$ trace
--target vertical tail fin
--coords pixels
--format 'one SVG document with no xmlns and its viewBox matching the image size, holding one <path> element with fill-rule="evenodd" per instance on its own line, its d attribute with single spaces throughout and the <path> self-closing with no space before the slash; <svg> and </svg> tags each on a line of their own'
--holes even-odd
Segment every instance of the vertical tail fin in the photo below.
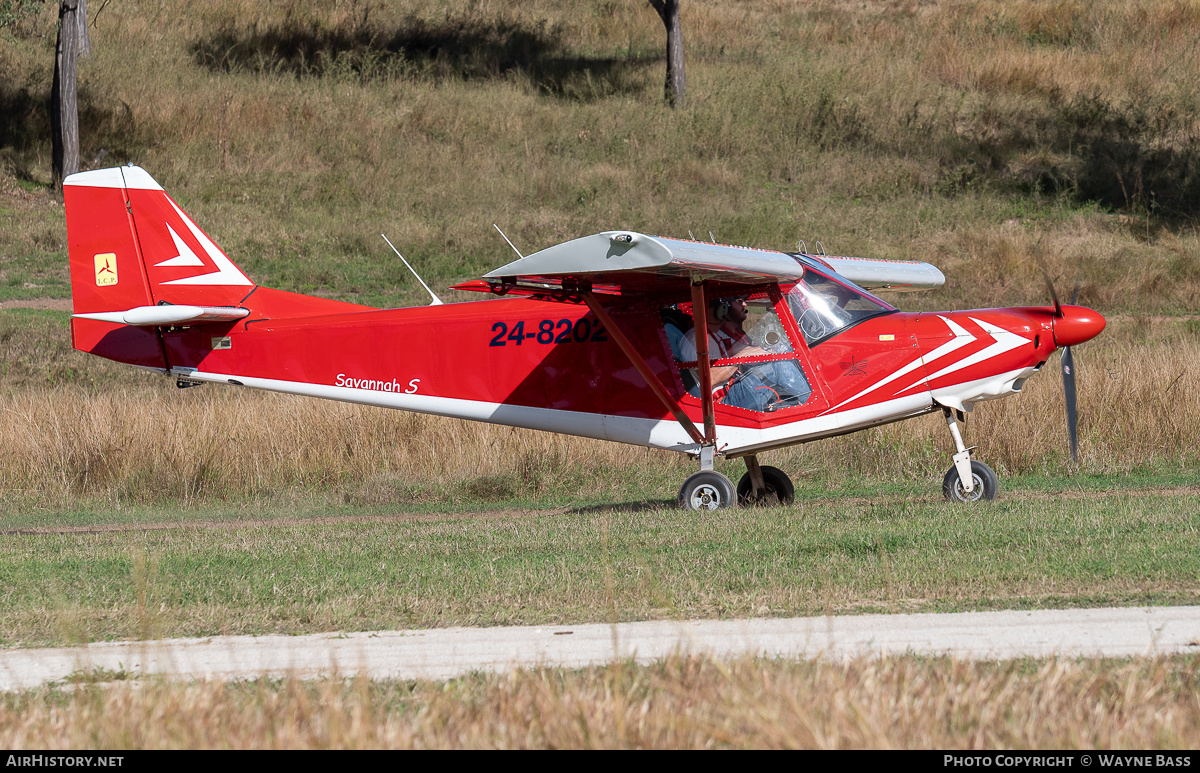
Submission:
<svg viewBox="0 0 1200 773">
<path fill-rule="evenodd" d="M 64 188 L 73 307 L 72 332 L 74 348 L 122 362 L 169 371 L 171 367 L 161 328 L 181 324 L 227 324 L 253 313 L 264 318 L 312 316 L 367 311 L 371 307 L 259 287 L 243 273 L 142 168 L 131 166 L 77 173 L 65 179 Z"/>
<path fill-rule="evenodd" d="M 85 172 L 70 176 L 64 182 L 64 189 L 73 302 L 75 313 L 110 312 L 164 303 L 206 306 L 235 306 L 256 287 L 142 168 L 130 166 Z"/>
<path fill-rule="evenodd" d="M 142 168 L 130 166 L 78 173 L 63 180 L 73 307 L 74 312 L 92 317 L 72 319 L 72 335 L 74 348 L 126 363 L 158 369 L 170 368 L 159 331 L 153 327 L 118 323 L 125 312 L 166 304 L 205 307 L 236 307 L 256 287 Z"/>
</svg>

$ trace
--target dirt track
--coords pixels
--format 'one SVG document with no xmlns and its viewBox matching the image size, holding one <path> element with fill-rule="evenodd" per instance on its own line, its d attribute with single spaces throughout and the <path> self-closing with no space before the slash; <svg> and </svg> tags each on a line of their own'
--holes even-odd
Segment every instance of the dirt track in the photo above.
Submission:
<svg viewBox="0 0 1200 773">
<path fill-rule="evenodd" d="M 0 691 L 25 689 L 98 669 L 135 677 L 154 674 L 180 679 L 252 679 L 263 675 L 309 677 L 362 675 L 375 679 L 447 679 L 477 670 L 502 672 L 517 667 L 556 666 L 578 668 L 630 658 L 645 663 L 679 654 L 706 654 L 721 658 L 751 656 L 846 659 L 912 653 L 970 659 L 1097 656 L 1130 657 L 1200 652 L 1200 607 L 1124 608 L 816 617 L 811 618 L 702 621 L 657 621 L 569 626 L 434 629 L 298 636 L 224 637 L 137 642 L 98 643 L 76 648 L 0 651 Z"/>
<path fill-rule="evenodd" d="M 0 309 L 11 308 L 29 308 L 45 310 L 66 311 L 73 311 L 72 299 L 31 299 L 29 300 L 13 300 L 0 303 Z"/>
</svg>

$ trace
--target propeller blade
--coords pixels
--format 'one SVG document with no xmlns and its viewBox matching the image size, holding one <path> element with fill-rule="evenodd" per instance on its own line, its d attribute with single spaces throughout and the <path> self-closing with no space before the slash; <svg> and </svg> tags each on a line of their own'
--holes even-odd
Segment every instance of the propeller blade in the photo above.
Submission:
<svg viewBox="0 0 1200 773">
<path fill-rule="evenodd" d="M 1063 318 L 1062 307 L 1044 262 L 1039 256 L 1035 258 L 1044 280 L 1048 291 L 1054 303 L 1055 311 L 1055 318 Z"/>
<path fill-rule="evenodd" d="M 1078 462 L 1077 417 L 1076 382 L 1075 371 L 1072 352 L 1070 347 L 1064 347 L 1061 352 L 1060 364 L 1062 372 L 1064 392 L 1066 407 L 1071 456 L 1073 462 Z"/>
<path fill-rule="evenodd" d="M 1070 305 L 1077 305 L 1078 298 L 1083 278 L 1083 272 L 1081 268 L 1078 272 L 1071 298 Z"/>
</svg>

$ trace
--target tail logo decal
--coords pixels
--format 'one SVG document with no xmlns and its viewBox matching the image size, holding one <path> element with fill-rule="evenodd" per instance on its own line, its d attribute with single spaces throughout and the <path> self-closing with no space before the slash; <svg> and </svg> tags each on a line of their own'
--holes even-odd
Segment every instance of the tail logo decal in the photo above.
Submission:
<svg viewBox="0 0 1200 773">
<path fill-rule="evenodd" d="M 96 285 L 100 287 L 114 285 L 118 282 L 116 259 L 115 253 L 104 253 L 94 255 Z"/>
<path fill-rule="evenodd" d="M 218 270 L 214 272 L 163 282 L 162 285 L 248 286 L 253 284 L 190 219 L 168 198 L 172 207 L 208 256 L 215 264 Z M 171 233 L 180 255 L 156 265 L 182 266 L 204 264 L 172 229 Z"/>
<path fill-rule="evenodd" d="M 167 223 L 167 228 L 172 238 L 178 254 L 174 257 L 155 264 L 156 267 L 195 266 L 204 266 L 203 262 L 179 236 L 171 226 Z"/>
</svg>

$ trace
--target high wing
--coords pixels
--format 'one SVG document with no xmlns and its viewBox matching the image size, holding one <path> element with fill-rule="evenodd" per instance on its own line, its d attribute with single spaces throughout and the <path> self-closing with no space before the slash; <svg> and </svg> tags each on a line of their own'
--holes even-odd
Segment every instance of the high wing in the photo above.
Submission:
<svg viewBox="0 0 1200 773">
<path fill-rule="evenodd" d="M 938 268 L 926 262 L 885 260 L 854 257 L 807 256 L 830 267 L 840 276 L 864 288 L 872 290 L 907 291 L 934 289 L 942 286 L 946 279 Z"/>
<path fill-rule="evenodd" d="M 700 279 L 714 279 L 723 283 L 752 284 L 800 279 L 807 267 L 834 273 L 867 289 L 912 290 L 938 288 L 945 280 L 940 270 L 928 263 L 857 258 L 814 256 L 652 236 L 630 231 L 608 231 L 562 243 L 529 255 L 486 274 L 483 279 L 504 283 L 575 282 L 597 282 L 634 290 L 669 289 Z"/>
</svg>

